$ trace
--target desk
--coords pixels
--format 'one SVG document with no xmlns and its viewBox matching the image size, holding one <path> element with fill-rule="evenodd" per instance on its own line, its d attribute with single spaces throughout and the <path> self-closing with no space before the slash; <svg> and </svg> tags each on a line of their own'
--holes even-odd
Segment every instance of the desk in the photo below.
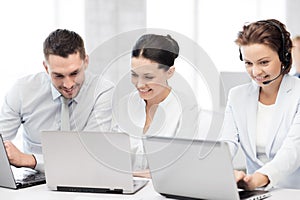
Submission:
<svg viewBox="0 0 300 200">
<path fill-rule="evenodd" d="M 142 200 L 156 200 L 167 199 L 154 191 L 151 180 L 144 188 L 133 195 L 125 195 L 90 193 L 82 193 L 64 192 L 50 191 L 45 184 L 23 189 L 15 190 L 3 188 L 0 188 L 0 196 L 1 200 L 61 200 L 103 200 L 110 199 L 115 200 L 119 199 Z M 284 189 L 277 189 L 271 192 L 272 196 L 267 199 L 269 200 L 300 200 L 300 190 Z"/>
</svg>

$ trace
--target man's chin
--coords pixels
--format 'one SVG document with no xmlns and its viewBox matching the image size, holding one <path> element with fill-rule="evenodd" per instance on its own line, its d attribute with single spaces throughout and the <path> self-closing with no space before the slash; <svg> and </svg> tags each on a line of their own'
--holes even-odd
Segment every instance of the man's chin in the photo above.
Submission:
<svg viewBox="0 0 300 200">
<path fill-rule="evenodd" d="M 78 93 L 67 93 L 63 92 L 62 94 L 65 98 L 69 99 L 74 98 L 76 97 Z"/>
</svg>

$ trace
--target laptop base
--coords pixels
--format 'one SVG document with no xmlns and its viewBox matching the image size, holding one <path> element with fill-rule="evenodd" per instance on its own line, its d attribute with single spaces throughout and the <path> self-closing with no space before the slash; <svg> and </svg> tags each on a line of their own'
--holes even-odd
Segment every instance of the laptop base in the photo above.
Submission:
<svg viewBox="0 0 300 200">
<path fill-rule="evenodd" d="M 44 184 L 46 184 L 46 180 L 40 180 L 42 181 L 32 182 L 22 183 L 20 182 L 16 182 L 16 188 L 14 189 L 21 189 L 33 186 Z"/>
<path fill-rule="evenodd" d="M 119 194 L 133 194 L 135 193 L 144 187 L 149 181 L 147 180 L 134 180 L 134 190 L 130 192 L 126 191 L 125 191 L 122 189 L 117 189 L 99 188 L 83 187 L 65 186 L 57 186 L 57 191 L 70 192 L 74 192 L 93 193 L 100 193 Z"/>
<path fill-rule="evenodd" d="M 77 187 L 61 186 L 57 186 L 57 190 L 59 191 L 70 192 L 76 192 L 93 193 L 102 193 L 119 194 L 123 194 L 123 189 L 113 189 L 113 190 L 106 188 L 95 188 L 81 187 Z"/>
<path fill-rule="evenodd" d="M 168 194 L 160 193 L 161 195 L 166 197 L 167 198 L 175 199 L 182 200 L 204 200 L 199 198 L 188 197 L 176 195 Z"/>
</svg>

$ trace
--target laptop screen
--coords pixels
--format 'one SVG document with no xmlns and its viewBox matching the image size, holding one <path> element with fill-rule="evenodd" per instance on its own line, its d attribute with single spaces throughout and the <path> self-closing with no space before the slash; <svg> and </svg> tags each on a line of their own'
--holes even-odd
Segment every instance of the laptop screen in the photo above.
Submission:
<svg viewBox="0 0 300 200">
<path fill-rule="evenodd" d="M 166 195 L 205 199 L 225 199 L 236 200 L 240 199 L 234 176 L 230 152 L 226 143 L 213 141 L 195 140 L 155 137 L 148 137 L 144 139 L 144 146 L 155 190 L 160 193 Z"/>
<path fill-rule="evenodd" d="M 51 190 L 55 190 L 96 192 L 131 193 L 134 191 L 133 178 L 131 166 L 131 156 L 129 135 L 124 133 L 94 132 L 71 132 L 49 131 L 44 131 L 42 134 L 42 140 L 46 177 L 48 186 Z"/>
</svg>

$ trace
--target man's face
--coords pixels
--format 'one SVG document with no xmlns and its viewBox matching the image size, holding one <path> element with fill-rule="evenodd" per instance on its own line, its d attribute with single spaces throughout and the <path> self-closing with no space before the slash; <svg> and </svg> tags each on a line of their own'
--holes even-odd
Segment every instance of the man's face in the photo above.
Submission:
<svg viewBox="0 0 300 200">
<path fill-rule="evenodd" d="M 66 58 L 55 55 L 50 55 L 47 62 L 44 60 L 44 66 L 47 72 L 50 76 L 53 85 L 64 97 L 69 99 L 77 96 L 83 83 L 85 78 L 85 74 L 84 72 L 87 66 L 88 62 L 88 56 L 86 59 L 82 60 L 79 53 L 75 53 L 70 55 Z"/>
</svg>

